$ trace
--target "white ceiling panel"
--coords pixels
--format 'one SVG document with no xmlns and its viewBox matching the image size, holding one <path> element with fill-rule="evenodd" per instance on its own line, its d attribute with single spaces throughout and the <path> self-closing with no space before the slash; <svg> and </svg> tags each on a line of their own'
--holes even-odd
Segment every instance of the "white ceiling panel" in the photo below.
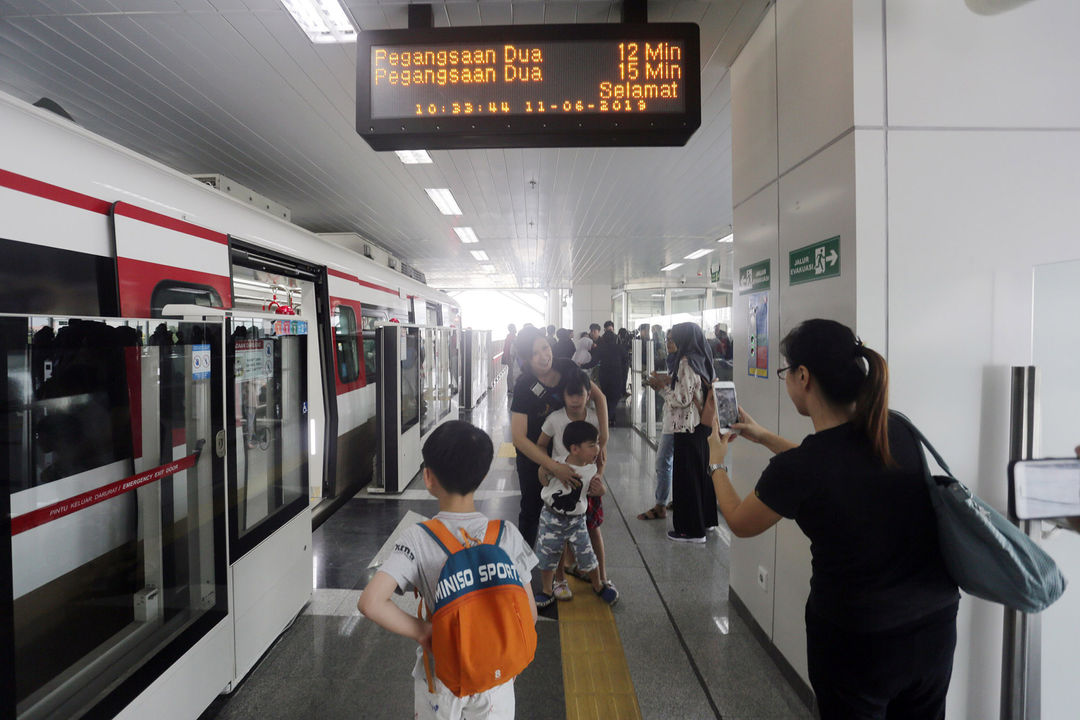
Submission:
<svg viewBox="0 0 1080 720">
<path fill-rule="evenodd" d="M 426 272 L 431 282 L 441 286 L 564 287 L 576 279 L 610 279 L 614 285 L 662 276 L 657 268 L 725 235 L 731 223 L 730 91 L 727 68 L 761 18 L 770 0 L 669 0 L 649 2 L 649 21 L 697 22 L 701 25 L 703 124 L 684 148 L 582 148 L 432 151 L 433 165 L 403 166 L 392 153 L 374 153 L 354 131 L 356 45 L 312 45 L 276 0 L 0 0 L 0 89 L 28 101 L 50 96 L 87 128 L 186 173 L 221 173 L 290 208 L 295 222 L 314 231 L 357 232 Z M 490 2 L 452 0 L 432 4 L 436 26 L 618 22 L 622 4 L 611 0 Z M 362 31 L 407 26 L 406 0 L 346 0 L 346 7 Z M 426 187 L 449 187 L 464 211 L 461 217 L 442 216 L 424 193 Z M 484 249 L 499 272 L 479 275 L 469 249 Z M 453 230 L 455 226 L 472 226 L 481 242 L 463 247 Z"/>
</svg>

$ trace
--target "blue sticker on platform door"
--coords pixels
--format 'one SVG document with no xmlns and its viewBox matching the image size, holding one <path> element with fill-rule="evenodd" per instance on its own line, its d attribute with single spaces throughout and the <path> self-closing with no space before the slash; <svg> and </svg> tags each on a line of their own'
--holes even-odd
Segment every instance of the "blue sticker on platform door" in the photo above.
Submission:
<svg viewBox="0 0 1080 720">
<path fill-rule="evenodd" d="M 192 345 L 192 376 L 193 380 L 209 379 L 211 375 L 211 350 L 209 344 Z"/>
</svg>

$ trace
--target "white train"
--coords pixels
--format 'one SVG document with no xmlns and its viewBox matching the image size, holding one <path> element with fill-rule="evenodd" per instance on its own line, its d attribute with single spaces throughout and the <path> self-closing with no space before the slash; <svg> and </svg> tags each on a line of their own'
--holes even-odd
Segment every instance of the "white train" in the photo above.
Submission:
<svg viewBox="0 0 1080 720">
<path fill-rule="evenodd" d="M 0 637 L 6 663 L 1 715 L 28 717 L 128 712 L 169 663 L 207 641 L 211 627 L 244 610 L 244 591 L 232 583 L 237 558 L 281 527 L 264 521 L 282 507 L 294 507 L 310 538 L 310 505 L 331 507 L 371 480 L 376 454 L 375 324 L 381 321 L 460 327 L 459 308 L 450 296 L 100 137 L 54 114 L 0 93 L 0 310 L 5 343 L 9 415 L 7 512 L 12 524 L 11 576 L 15 637 Z M 164 318 L 194 306 L 226 327 L 158 321 L 78 323 L 65 318 Z M 206 447 L 230 458 L 228 554 L 223 554 L 223 509 L 214 505 L 225 472 Z M 234 372 L 220 382 L 225 401 L 199 383 L 208 376 L 187 371 L 209 360 Z M 229 679 L 243 676 L 264 648 L 261 640 L 243 653 L 236 631 Z M 167 472 L 165 480 L 128 492 L 134 477 Z M 201 692 L 212 697 L 222 689 L 212 678 Z M 304 454 L 306 478 L 291 477 Z M 270 583 L 254 594 L 278 593 Z"/>
</svg>

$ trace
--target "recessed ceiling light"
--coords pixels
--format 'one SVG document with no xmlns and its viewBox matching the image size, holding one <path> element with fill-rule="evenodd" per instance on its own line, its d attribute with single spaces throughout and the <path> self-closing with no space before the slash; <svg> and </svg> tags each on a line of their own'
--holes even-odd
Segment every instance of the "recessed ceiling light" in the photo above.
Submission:
<svg viewBox="0 0 1080 720">
<path fill-rule="evenodd" d="M 352 24 L 338 0 L 281 0 L 282 4 L 313 43 L 337 43 L 356 42 L 357 30 Z"/>
<path fill-rule="evenodd" d="M 403 164 L 432 164 L 433 160 L 429 155 L 426 150 L 400 150 L 395 152 Z"/>
<path fill-rule="evenodd" d="M 656 297 L 661 298 L 665 297 L 664 293 L 654 293 L 650 296 L 652 297 Z"/>
<path fill-rule="evenodd" d="M 460 239 L 462 243 L 470 244 L 480 242 L 472 227 L 454 227 L 453 229 Z"/>
<path fill-rule="evenodd" d="M 682 266 L 684 263 L 676 262 L 663 267 L 659 271 L 664 272 L 670 271 Z"/>
<path fill-rule="evenodd" d="M 718 239 L 718 243 L 729 243 L 733 242 L 734 238 L 733 233 L 730 233 L 725 236 Z"/>
<path fill-rule="evenodd" d="M 716 248 L 709 248 L 705 249 L 701 249 L 697 250 L 686 256 L 683 258 L 690 260 L 697 259 L 706 255 L 714 251 Z"/>
<path fill-rule="evenodd" d="M 461 215 L 462 211 L 456 202 L 450 190 L 446 188 L 426 188 L 425 192 L 443 215 Z"/>
<path fill-rule="evenodd" d="M 495 273 L 497 268 L 492 264 L 486 264 L 480 266 L 480 271 L 488 273 Z"/>
<path fill-rule="evenodd" d="M 482 250 L 474 250 L 470 251 L 472 256 L 479 261 L 487 261 L 490 259 L 486 252 Z"/>
</svg>

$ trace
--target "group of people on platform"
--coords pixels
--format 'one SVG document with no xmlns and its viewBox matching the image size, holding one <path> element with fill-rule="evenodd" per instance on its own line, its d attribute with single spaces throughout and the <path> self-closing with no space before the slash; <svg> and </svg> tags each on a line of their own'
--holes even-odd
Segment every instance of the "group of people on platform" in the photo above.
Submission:
<svg viewBox="0 0 1080 720">
<path fill-rule="evenodd" d="M 719 327 L 710 342 L 696 323 L 678 323 L 665 333 L 658 326 L 639 329 L 639 336 L 664 341 L 664 356 L 646 382 L 663 398 L 663 428 L 657 453 L 655 505 L 637 516 L 644 521 L 672 517 L 670 541 L 703 544 L 722 516 L 735 537 L 760 535 L 784 518 L 792 518 L 811 541 L 812 575 L 805 613 L 809 675 L 821 718 L 943 718 L 956 640 L 957 585 L 947 573 L 938 550 L 934 515 L 922 476 L 923 459 L 916 439 L 888 414 L 888 372 L 884 359 L 837 321 L 819 319 L 804 322 L 788 333 L 779 347 L 786 365 L 775 371 L 797 412 L 811 419 L 815 431 L 797 444 L 769 431 L 741 408 L 731 428 L 719 428 L 712 385 L 725 361 L 730 369 L 731 340 Z M 498 541 L 513 563 L 529 599 L 531 611 L 573 598 L 565 576 L 581 576 L 605 603 L 614 604 L 620 595 L 606 573 L 601 531 L 610 420 L 626 389 L 630 334 L 607 323 L 573 339 L 570 332 L 527 326 L 507 338 L 503 356 L 512 376 L 511 426 L 521 498 L 517 528 L 506 522 Z M 490 437 L 470 424 L 454 420 L 438 428 L 424 445 L 424 482 L 440 503 L 437 518 L 456 536 L 480 538 L 486 518 L 475 510 L 473 496 L 493 458 Z M 390 600 L 395 589 L 417 588 L 427 604 L 436 600 L 432 581 L 445 561 L 418 527 L 406 530 L 357 603 L 363 613 L 381 625 L 431 648 L 432 623 L 405 613 Z M 514 717 L 513 677 L 482 693 L 462 698 L 437 683 L 425 682 L 418 651 L 415 707 L 418 718 Z M 727 446 L 738 438 L 764 446 L 775 454 L 749 495 L 742 499 L 730 483 Z M 528 580 L 539 565 L 539 590 Z"/>
</svg>

